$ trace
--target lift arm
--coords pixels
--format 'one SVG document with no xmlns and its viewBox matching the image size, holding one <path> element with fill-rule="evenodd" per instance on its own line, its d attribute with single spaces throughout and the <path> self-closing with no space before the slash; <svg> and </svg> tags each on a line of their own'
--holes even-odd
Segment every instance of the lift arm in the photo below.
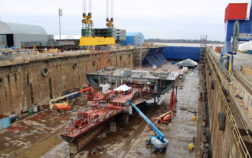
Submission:
<svg viewBox="0 0 252 158">
<path fill-rule="evenodd" d="M 74 92 L 60 97 L 52 99 L 49 101 L 49 105 L 51 110 L 53 109 L 53 104 L 52 103 L 63 99 L 68 97 L 79 93 L 88 91 L 95 88 L 91 87 L 87 87 L 89 88 L 85 88 Z"/>
<path fill-rule="evenodd" d="M 147 122 L 157 135 L 156 137 L 161 141 L 165 140 L 164 139 L 164 134 L 153 124 L 149 118 L 147 118 L 147 116 L 143 113 L 142 112 L 134 103 L 130 102 L 129 102 L 132 106 L 144 120 Z"/>
</svg>

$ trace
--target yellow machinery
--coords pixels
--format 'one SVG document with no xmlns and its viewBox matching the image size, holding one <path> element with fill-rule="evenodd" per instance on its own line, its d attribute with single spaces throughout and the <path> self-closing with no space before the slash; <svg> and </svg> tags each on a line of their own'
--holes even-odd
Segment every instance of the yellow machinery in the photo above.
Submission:
<svg viewBox="0 0 252 158">
<path fill-rule="evenodd" d="M 92 4 L 91 0 L 88 0 L 88 3 L 87 2 L 86 0 L 84 0 L 84 9 L 82 23 L 83 24 L 82 29 L 82 36 L 80 39 L 80 46 L 88 46 L 105 45 L 114 45 L 116 40 L 112 37 L 94 37 L 93 29 L 93 25 L 91 9 Z M 106 25 L 112 27 L 113 27 L 113 19 L 112 17 L 109 21 L 109 18 Z M 90 4 L 89 5 L 89 10 L 87 14 L 87 10 L 87 4 Z"/>
<path fill-rule="evenodd" d="M 93 23 L 92 19 L 90 18 L 92 18 L 92 14 L 90 13 L 86 14 L 85 12 L 83 15 L 83 18 L 82 23 L 85 24 L 92 25 Z"/>
<path fill-rule="evenodd" d="M 114 27 L 113 20 L 113 18 L 109 19 L 108 17 L 106 20 L 106 26 L 112 28 Z"/>
<path fill-rule="evenodd" d="M 225 54 L 222 58 L 225 58 L 223 59 L 228 58 L 228 72 L 231 73 L 232 73 L 233 63 L 233 56 L 229 54 Z"/>
</svg>

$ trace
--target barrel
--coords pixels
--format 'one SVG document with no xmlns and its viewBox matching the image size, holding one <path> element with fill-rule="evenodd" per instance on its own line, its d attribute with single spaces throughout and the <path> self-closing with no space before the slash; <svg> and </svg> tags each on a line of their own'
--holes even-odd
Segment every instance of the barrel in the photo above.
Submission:
<svg viewBox="0 0 252 158">
<path fill-rule="evenodd" d="M 36 105 L 34 106 L 33 107 L 33 112 L 36 113 L 38 112 L 38 106 Z"/>
<path fill-rule="evenodd" d="M 31 115 L 33 114 L 33 109 L 31 107 L 28 111 L 28 114 Z"/>
</svg>

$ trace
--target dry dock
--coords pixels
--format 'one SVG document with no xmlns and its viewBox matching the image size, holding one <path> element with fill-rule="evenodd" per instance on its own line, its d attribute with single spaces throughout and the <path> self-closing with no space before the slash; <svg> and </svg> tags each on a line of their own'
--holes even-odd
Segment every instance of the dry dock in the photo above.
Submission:
<svg viewBox="0 0 252 158">
<path fill-rule="evenodd" d="M 119 158 L 148 157 L 182 157 L 229 157 L 233 158 L 242 157 L 251 158 L 252 141 L 251 136 L 251 84 L 249 70 L 241 68 L 248 63 L 243 54 L 237 57 L 238 68 L 234 69 L 234 73 L 228 73 L 219 63 L 219 55 L 209 48 L 204 55 L 198 68 L 192 70 L 187 73 L 184 81 L 179 83 L 178 87 L 177 104 L 177 114 L 168 125 L 157 124 L 157 127 L 165 134 L 169 141 L 169 145 L 165 153 L 152 153 L 150 148 L 145 145 L 145 142 L 153 132 L 149 130 L 145 122 L 141 117 L 135 114 L 130 117 L 128 123 L 117 122 L 117 132 L 108 130 L 104 131 L 79 153 L 73 157 L 87 157 L 102 158 L 115 157 Z M 0 146 L 0 157 L 16 157 L 25 158 L 42 157 L 46 158 L 53 157 L 60 158 L 65 157 L 69 157 L 69 146 L 59 137 L 59 133 L 64 126 L 73 118 L 77 111 L 85 107 L 85 96 L 72 101 L 70 104 L 75 105 L 73 110 L 65 113 L 59 113 L 45 109 L 46 105 L 50 98 L 60 96 L 62 91 L 78 87 L 88 83 L 84 75 L 88 72 L 101 69 L 101 65 L 97 64 L 101 60 L 102 54 L 94 55 L 94 61 L 93 67 L 89 65 L 90 56 L 87 54 L 78 54 L 73 53 L 72 55 L 61 56 L 45 59 L 35 58 L 28 61 L 10 61 L 1 67 L 0 75 L 4 78 L 0 92 L 1 96 L 6 96 L 5 100 L 1 100 L 1 108 L 6 113 L 12 112 L 16 114 L 36 103 L 41 106 L 41 111 L 33 115 L 26 116 L 21 120 L 15 123 L 11 127 L 0 132 L 0 141 L 3 142 Z M 121 68 L 125 67 L 130 68 L 134 66 L 138 66 L 137 59 L 136 50 L 123 50 L 116 52 L 112 52 L 110 57 L 112 62 L 112 66 Z M 165 112 L 165 107 L 170 100 L 167 96 L 165 104 L 160 107 L 141 105 L 145 114 L 149 117 L 153 118 Z M 194 151 L 189 152 L 187 148 L 188 143 L 196 142 Z M 42 76 L 41 71 L 44 67 L 48 68 L 49 72 L 48 76 Z M 197 122 L 190 120 L 196 111 Z M 73 63 L 77 63 L 77 72 L 73 67 Z M 220 119 L 220 115 L 225 117 L 224 122 Z M 29 103 L 23 97 L 27 95 Z M 21 100 L 15 99 L 18 95 Z M 7 109 L 2 105 L 8 105 Z M 241 60 L 246 60 L 243 64 Z M 57 82 L 65 84 L 56 84 Z M 11 93 L 16 89 L 15 93 Z"/>
<path fill-rule="evenodd" d="M 153 131 L 148 128 L 144 120 L 139 116 L 135 115 L 130 117 L 128 124 L 122 123 L 117 126 L 118 132 L 113 132 L 105 131 L 82 151 L 74 157 L 79 157 L 83 158 L 87 157 L 94 158 L 106 158 L 113 157 L 118 158 L 149 157 L 155 157 L 159 158 L 164 157 L 169 157 L 173 158 L 182 157 L 195 157 L 195 152 L 189 152 L 187 148 L 188 144 L 193 142 L 193 138 L 197 136 L 197 121 L 192 121 L 191 118 L 195 114 L 191 112 L 197 111 L 199 103 L 199 95 L 200 91 L 199 86 L 198 70 L 192 70 L 186 75 L 186 79 L 180 85 L 184 87 L 178 90 L 177 114 L 172 121 L 172 122 L 167 125 L 158 124 L 157 127 L 161 129 L 167 137 L 169 141 L 169 145 L 165 153 L 160 153 L 154 154 L 148 146 L 146 146 L 146 140 L 148 140 L 149 136 L 154 134 Z M 148 107 L 145 107 L 145 114 L 153 118 L 161 114 L 166 111 L 165 107 L 169 101 L 169 97 L 167 97 L 165 105 L 161 107 L 152 106 Z M 67 144 L 63 144 L 59 147 L 63 149 L 60 149 L 58 147 L 44 155 L 44 158 L 52 156 L 61 158 L 63 150 L 67 148 Z"/>
</svg>

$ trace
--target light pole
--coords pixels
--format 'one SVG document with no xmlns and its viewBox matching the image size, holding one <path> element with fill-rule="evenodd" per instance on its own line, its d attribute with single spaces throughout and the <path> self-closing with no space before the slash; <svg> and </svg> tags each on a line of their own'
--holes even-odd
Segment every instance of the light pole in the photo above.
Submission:
<svg viewBox="0 0 252 158">
<path fill-rule="evenodd" d="M 61 17 L 63 14 L 62 13 L 62 9 L 60 8 L 58 9 L 59 21 L 59 35 L 61 41 Z"/>
</svg>

